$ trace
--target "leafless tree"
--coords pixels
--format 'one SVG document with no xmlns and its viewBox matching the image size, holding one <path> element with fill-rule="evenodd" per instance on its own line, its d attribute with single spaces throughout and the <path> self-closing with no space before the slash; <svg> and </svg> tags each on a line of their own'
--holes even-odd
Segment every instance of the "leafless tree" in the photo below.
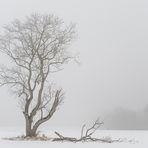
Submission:
<svg viewBox="0 0 148 148">
<path fill-rule="evenodd" d="M 51 73 L 59 71 L 64 63 L 66 63 L 73 58 L 68 50 L 67 51 L 68 47 L 75 36 L 75 25 L 71 24 L 65 27 L 62 20 L 57 17 L 53 15 L 48 15 L 32 14 L 31 16 L 27 17 L 22 21 L 18 20 L 13 21 L 12 23 L 4 27 L 4 31 L 0 37 L 0 48 L 1 52 L 5 54 L 9 57 L 12 62 L 12 67 L 6 67 L 6 65 L 0 69 L 0 82 L 1 86 L 5 85 L 9 85 L 11 89 L 19 98 L 25 119 L 26 123 L 26 135 L 31 137 L 36 136 L 38 127 L 43 123 L 49 120 L 55 112 L 57 108 L 61 102 L 64 96 L 62 89 L 55 89 L 49 82 L 49 76 Z"/>
</svg>

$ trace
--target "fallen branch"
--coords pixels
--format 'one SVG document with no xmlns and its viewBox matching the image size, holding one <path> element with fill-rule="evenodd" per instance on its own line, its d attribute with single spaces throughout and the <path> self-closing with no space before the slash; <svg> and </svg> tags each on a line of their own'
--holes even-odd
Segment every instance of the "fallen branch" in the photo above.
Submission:
<svg viewBox="0 0 148 148">
<path fill-rule="evenodd" d="M 97 142 L 97 141 L 109 143 L 115 142 L 119 142 L 122 140 L 118 139 L 120 140 L 111 140 L 113 139 L 106 137 L 108 138 L 95 138 L 91 136 L 95 133 L 95 131 L 104 123 L 99 121 L 101 120 L 97 119 L 91 127 L 85 130 L 85 126 L 87 125 L 83 125 L 81 131 L 81 136 L 80 138 L 70 137 L 66 137 L 55 131 L 55 133 L 58 137 L 59 138 L 55 138 L 51 141 L 58 141 L 65 142 L 63 141 L 72 142 L 90 142 L 88 141 L 93 142 Z"/>
<path fill-rule="evenodd" d="M 51 141 L 58 141 L 65 142 L 63 141 L 68 142 L 97 142 L 101 141 L 99 142 L 111 143 L 117 141 L 115 142 L 119 142 L 119 140 L 113 140 L 106 138 L 108 139 L 104 138 L 100 139 L 98 138 L 86 137 L 80 138 L 66 137 L 63 136 L 57 132 L 54 133 L 59 137 L 57 138 L 55 138 Z"/>
</svg>

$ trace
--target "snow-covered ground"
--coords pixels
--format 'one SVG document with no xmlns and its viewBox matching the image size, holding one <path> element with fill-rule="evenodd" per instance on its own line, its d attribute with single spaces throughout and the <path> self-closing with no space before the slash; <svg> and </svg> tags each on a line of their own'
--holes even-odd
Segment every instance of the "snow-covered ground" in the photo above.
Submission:
<svg viewBox="0 0 148 148">
<path fill-rule="evenodd" d="M 75 148 L 73 147 L 82 148 L 124 148 L 147 148 L 148 146 L 148 131 L 121 131 L 101 130 L 97 131 L 95 135 L 93 136 L 101 138 L 99 137 L 110 137 L 113 139 L 119 139 L 119 138 L 123 139 L 123 142 L 107 143 L 92 142 L 82 143 L 74 143 L 66 142 L 60 143 L 62 142 L 41 141 L 12 141 L 4 140 L 1 138 L 10 137 L 21 135 L 20 132 L 14 132 L 13 130 L 7 129 L 1 129 L 0 134 L 0 148 Z M 59 131 L 59 132 L 66 136 L 77 136 L 78 138 L 79 134 L 78 131 L 73 130 L 73 132 L 71 132 L 71 130 L 64 131 L 63 129 Z M 54 134 L 50 134 L 50 136 L 54 136 Z"/>
</svg>

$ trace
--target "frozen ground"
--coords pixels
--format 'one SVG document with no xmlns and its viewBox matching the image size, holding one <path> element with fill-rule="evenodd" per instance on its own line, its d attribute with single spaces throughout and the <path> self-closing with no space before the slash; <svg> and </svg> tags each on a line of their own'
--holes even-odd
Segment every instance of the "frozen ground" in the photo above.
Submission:
<svg viewBox="0 0 148 148">
<path fill-rule="evenodd" d="M 11 137 L 21 135 L 19 132 L 15 132 L 14 130 L 10 130 L 9 128 L 7 129 L 1 129 L 0 134 L 0 148 L 75 148 L 73 147 L 82 148 L 124 148 L 147 148 L 148 146 L 148 131 L 119 131 L 103 130 L 97 131 L 97 132 L 94 136 L 100 137 L 104 137 L 108 136 L 112 138 L 113 139 L 119 139 L 119 138 L 123 139 L 123 142 L 109 143 L 101 143 L 97 142 L 93 143 L 94 142 L 82 143 L 78 143 L 62 142 L 64 143 L 59 142 L 41 141 L 10 141 L 4 140 L 1 138 L 7 137 Z M 65 130 L 61 129 L 63 130 L 57 130 L 61 133 L 66 136 L 79 136 L 79 135 L 78 131 L 73 130 L 73 132 L 70 131 L 72 130 Z M 46 135 L 54 136 L 53 132 L 52 132 Z"/>
</svg>

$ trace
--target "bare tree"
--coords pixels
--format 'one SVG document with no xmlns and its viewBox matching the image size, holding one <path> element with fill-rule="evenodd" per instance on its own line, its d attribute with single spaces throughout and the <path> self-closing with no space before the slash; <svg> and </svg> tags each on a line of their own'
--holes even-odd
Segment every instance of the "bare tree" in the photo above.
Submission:
<svg viewBox="0 0 148 148">
<path fill-rule="evenodd" d="M 31 137 L 36 136 L 38 127 L 43 123 L 49 120 L 55 112 L 57 108 L 61 102 L 64 96 L 62 89 L 57 89 L 53 88 L 49 82 L 49 78 L 48 78 L 51 73 L 59 71 L 64 63 L 66 63 L 73 58 L 68 51 L 68 47 L 73 39 L 75 35 L 75 29 L 74 25 L 70 24 L 69 26 L 64 27 L 63 21 L 57 17 L 53 15 L 45 15 L 33 14 L 22 21 L 16 20 L 10 24 L 4 27 L 4 31 L 0 38 L 0 50 L 9 57 L 12 62 L 12 67 L 1 67 L 0 72 L 0 82 L 1 86 L 6 85 L 10 85 L 11 90 L 16 94 L 19 98 L 25 119 L 26 123 L 26 135 Z"/>
</svg>

